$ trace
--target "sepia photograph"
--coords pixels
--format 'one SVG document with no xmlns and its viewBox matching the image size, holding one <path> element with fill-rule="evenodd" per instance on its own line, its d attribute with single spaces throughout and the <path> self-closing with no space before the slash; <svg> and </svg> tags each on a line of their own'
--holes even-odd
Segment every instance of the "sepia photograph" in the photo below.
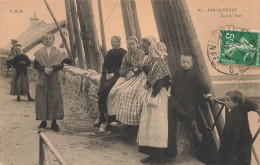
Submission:
<svg viewBox="0 0 260 165">
<path fill-rule="evenodd" d="M 28 0 L 0 0 L 0 18 L 2 22 L 0 26 L 0 165 L 143 165 L 260 165 L 260 21 L 260 0 L 196 0 Z"/>
</svg>

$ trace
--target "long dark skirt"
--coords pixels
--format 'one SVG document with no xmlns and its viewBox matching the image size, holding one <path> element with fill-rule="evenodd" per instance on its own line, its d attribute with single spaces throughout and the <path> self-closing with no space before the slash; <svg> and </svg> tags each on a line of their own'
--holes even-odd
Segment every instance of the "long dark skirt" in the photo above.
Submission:
<svg viewBox="0 0 260 165">
<path fill-rule="evenodd" d="M 106 121 L 105 115 L 103 114 L 107 113 L 108 109 L 107 111 L 107 98 L 112 88 L 115 84 L 117 81 L 119 77 L 118 76 L 114 76 L 110 79 L 105 81 L 100 87 L 98 94 L 97 94 L 99 98 L 98 102 L 98 106 L 100 115 L 100 120 L 102 123 Z"/>
<path fill-rule="evenodd" d="M 224 133 L 223 134 L 221 138 L 221 141 L 218 160 L 219 165 L 221 164 L 226 165 L 250 165 L 251 163 L 251 141 L 252 137 L 249 137 L 245 139 L 241 140 L 236 144 L 234 144 L 234 138 L 233 136 L 229 136 Z"/>
<path fill-rule="evenodd" d="M 29 90 L 29 77 L 26 75 L 22 74 L 19 76 L 13 76 L 11 83 L 11 87 L 10 94 L 13 95 L 30 95 Z"/>
<path fill-rule="evenodd" d="M 38 75 L 37 76 L 35 92 L 36 92 L 35 98 L 36 114 L 36 120 L 45 120 L 43 121 L 50 120 L 56 120 L 63 119 L 64 116 L 63 101 L 61 90 L 61 82 L 59 74 L 59 71 L 54 72 L 50 75 L 46 75 L 43 71 L 38 71 Z"/>
</svg>

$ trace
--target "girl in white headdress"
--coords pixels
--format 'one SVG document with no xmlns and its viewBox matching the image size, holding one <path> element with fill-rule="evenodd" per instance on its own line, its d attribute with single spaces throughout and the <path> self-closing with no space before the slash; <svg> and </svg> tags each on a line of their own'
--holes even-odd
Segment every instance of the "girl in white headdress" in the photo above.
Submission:
<svg viewBox="0 0 260 165">
<path fill-rule="evenodd" d="M 143 70 L 147 75 L 147 92 L 144 92 L 143 103 L 143 107 L 140 121 L 138 134 L 137 141 L 139 145 L 139 152 L 149 155 L 148 157 L 141 160 L 142 163 L 150 163 L 148 162 L 157 163 L 161 163 L 168 154 L 168 116 L 168 93 L 169 87 L 171 83 L 171 75 L 169 67 L 164 59 L 167 55 L 166 48 L 165 44 L 161 42 L 157 42 L 152 44 L 149 48 L 149 57 L 145 58 L 143 65 Z"/>
</svg>

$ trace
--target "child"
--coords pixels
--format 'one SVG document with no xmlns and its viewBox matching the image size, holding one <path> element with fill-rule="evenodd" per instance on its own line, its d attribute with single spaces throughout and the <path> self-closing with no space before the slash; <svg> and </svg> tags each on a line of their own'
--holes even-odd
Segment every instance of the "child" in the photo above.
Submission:
<svg viewBox="0 0 260 165">
<path fill-rule="evenodd" d="M 28 101 L 34 101 L 34 99 L 30 96 L 29 87 L 29 80 L 27 72 L 27 66 L 28 68 L 31 64 L 31 62 L 27 55 L 24 54 L 22 50 L 21 46 L 16 46 L 14 49 L 16 55 L 13 59 L 13 65 L 15 69 L 16 73 L 15 71 L 14 84 L 14 89 L 12 94 L 15 95 L 16 93 L 17 97 L 17 101 L 20 101 L 20 96 L 23 95 L 27 95 L 28 99 Z"/>
<path fill-rule="evenodd" d="M 170 77 L 170 70 L 163 58 L 167 55 L 166 50 L 166 46 L 161 42 L 157 42 L 152 44 L 149 48 L 149 57 L 144 57 L 144 61 L 143 70 L 147 75 L 147 90 L 144 94 L 143 101 L 143 107 L 140 121 L 138 134 L 137 141 L 139 145 L 139 152 L 140 152 L 150 156 L 141 160 L 142 163 L 147 163 L 151 162 L 157 164 L 163 163 L 164 156 L 168 155 L 167 154 L 168 140 L 169 140 L 168 135 L 168 93 L 167 91 L 170 85 L 171 78 Z"/>
<path fill-rule="evenodd" d="M 226 100 L 225 102 L 226 108 L 230 108 L 230 111 L 226 117 L 227 118 L 221 138 L 219 153 L 219 164 L 224 165 L 250 165 L 251 159 L 251 153 L 252 137 L 249 126 L 248 120 L 248 116 L 247 112 L 254 110 L 258 108 L 257 104 L 249 101 L 243 101 L 243 96 L 241 92 L 237 91 L 231 91 L 226 93 Z"/>
<path fill-rule="evenodd" d="M 197 125 L 197 116 L 196 114 L 198 102 L 200 101 L 200 99 L 206 96 L 209 99 L 211 99 L 211 94 L 209 94 L 210 90 L 208 84 L 206 83 L 197 69 L 194 64 L 192 54 L 182 54 L 180 60 L 181 58 L 181 68 L 176 70 L 176 71 L 173 76 L 173 81 L 171 91 L 171 96 L 169 100 L 169 106 L 171 110 L 171 111 L 175 110 L 177 115 L 179 116 L 181 121 L 187 121 L 190 123 L 196 137 L 198 141 L 202 141 L 203 136 L 199 129 Z"/>
</svg>

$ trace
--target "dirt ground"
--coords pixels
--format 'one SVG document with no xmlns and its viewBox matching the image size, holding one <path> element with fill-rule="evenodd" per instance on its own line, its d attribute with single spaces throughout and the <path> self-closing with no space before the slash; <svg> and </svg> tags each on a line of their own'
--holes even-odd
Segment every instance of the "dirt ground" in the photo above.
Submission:
<svg viewBox="0 0 260 165">
<path fill-rule="evenodd" d="M 136 130 L 131 130 L 130 132 L 122 134 L 103 135 L 97 134 L 97 129 L 92 126 L 93 121 L 86 112 L 78 108 L 74 102 L 64 99 L 65 117 L 63 121 L 58 121 L 60 128 L 60 132 L 55 132 L 50 129 L 50 121 L 45 132 L 54 145 L 68 163 L 68 164 L 79 165 L 102 165 L 113 165 L 117 164 L 122 165 L 136 165 L 141 164 L 140 159 L 145 157 L 145 155 L 138 153 L 138 147 L 135 141 Z M 26 97 L 22 97 L 22 102 L 16 102 L 16 96 L 9 95 L 10 85 L 10 79 L 0 77 L 0 149 L 0 165 L 37 165 L 39 161 L 39 145 L 38 126 L 40 122 L 35 120 L 35 106 L 34 102 L 28 102 Z M 200 164 L 196 160 L 185 155 L 183 155 L 169 164 L 179 164 L 183 165 L 187 164 Z M 48 153 L 48 159 L 51 164 L 59 164 L 53 156 L 49 150 Z M 34 83 L 30 83 L 31 95 L 34 96 Z M 133 136 L 129 136 L 130 133 Z"/>
</svg>

